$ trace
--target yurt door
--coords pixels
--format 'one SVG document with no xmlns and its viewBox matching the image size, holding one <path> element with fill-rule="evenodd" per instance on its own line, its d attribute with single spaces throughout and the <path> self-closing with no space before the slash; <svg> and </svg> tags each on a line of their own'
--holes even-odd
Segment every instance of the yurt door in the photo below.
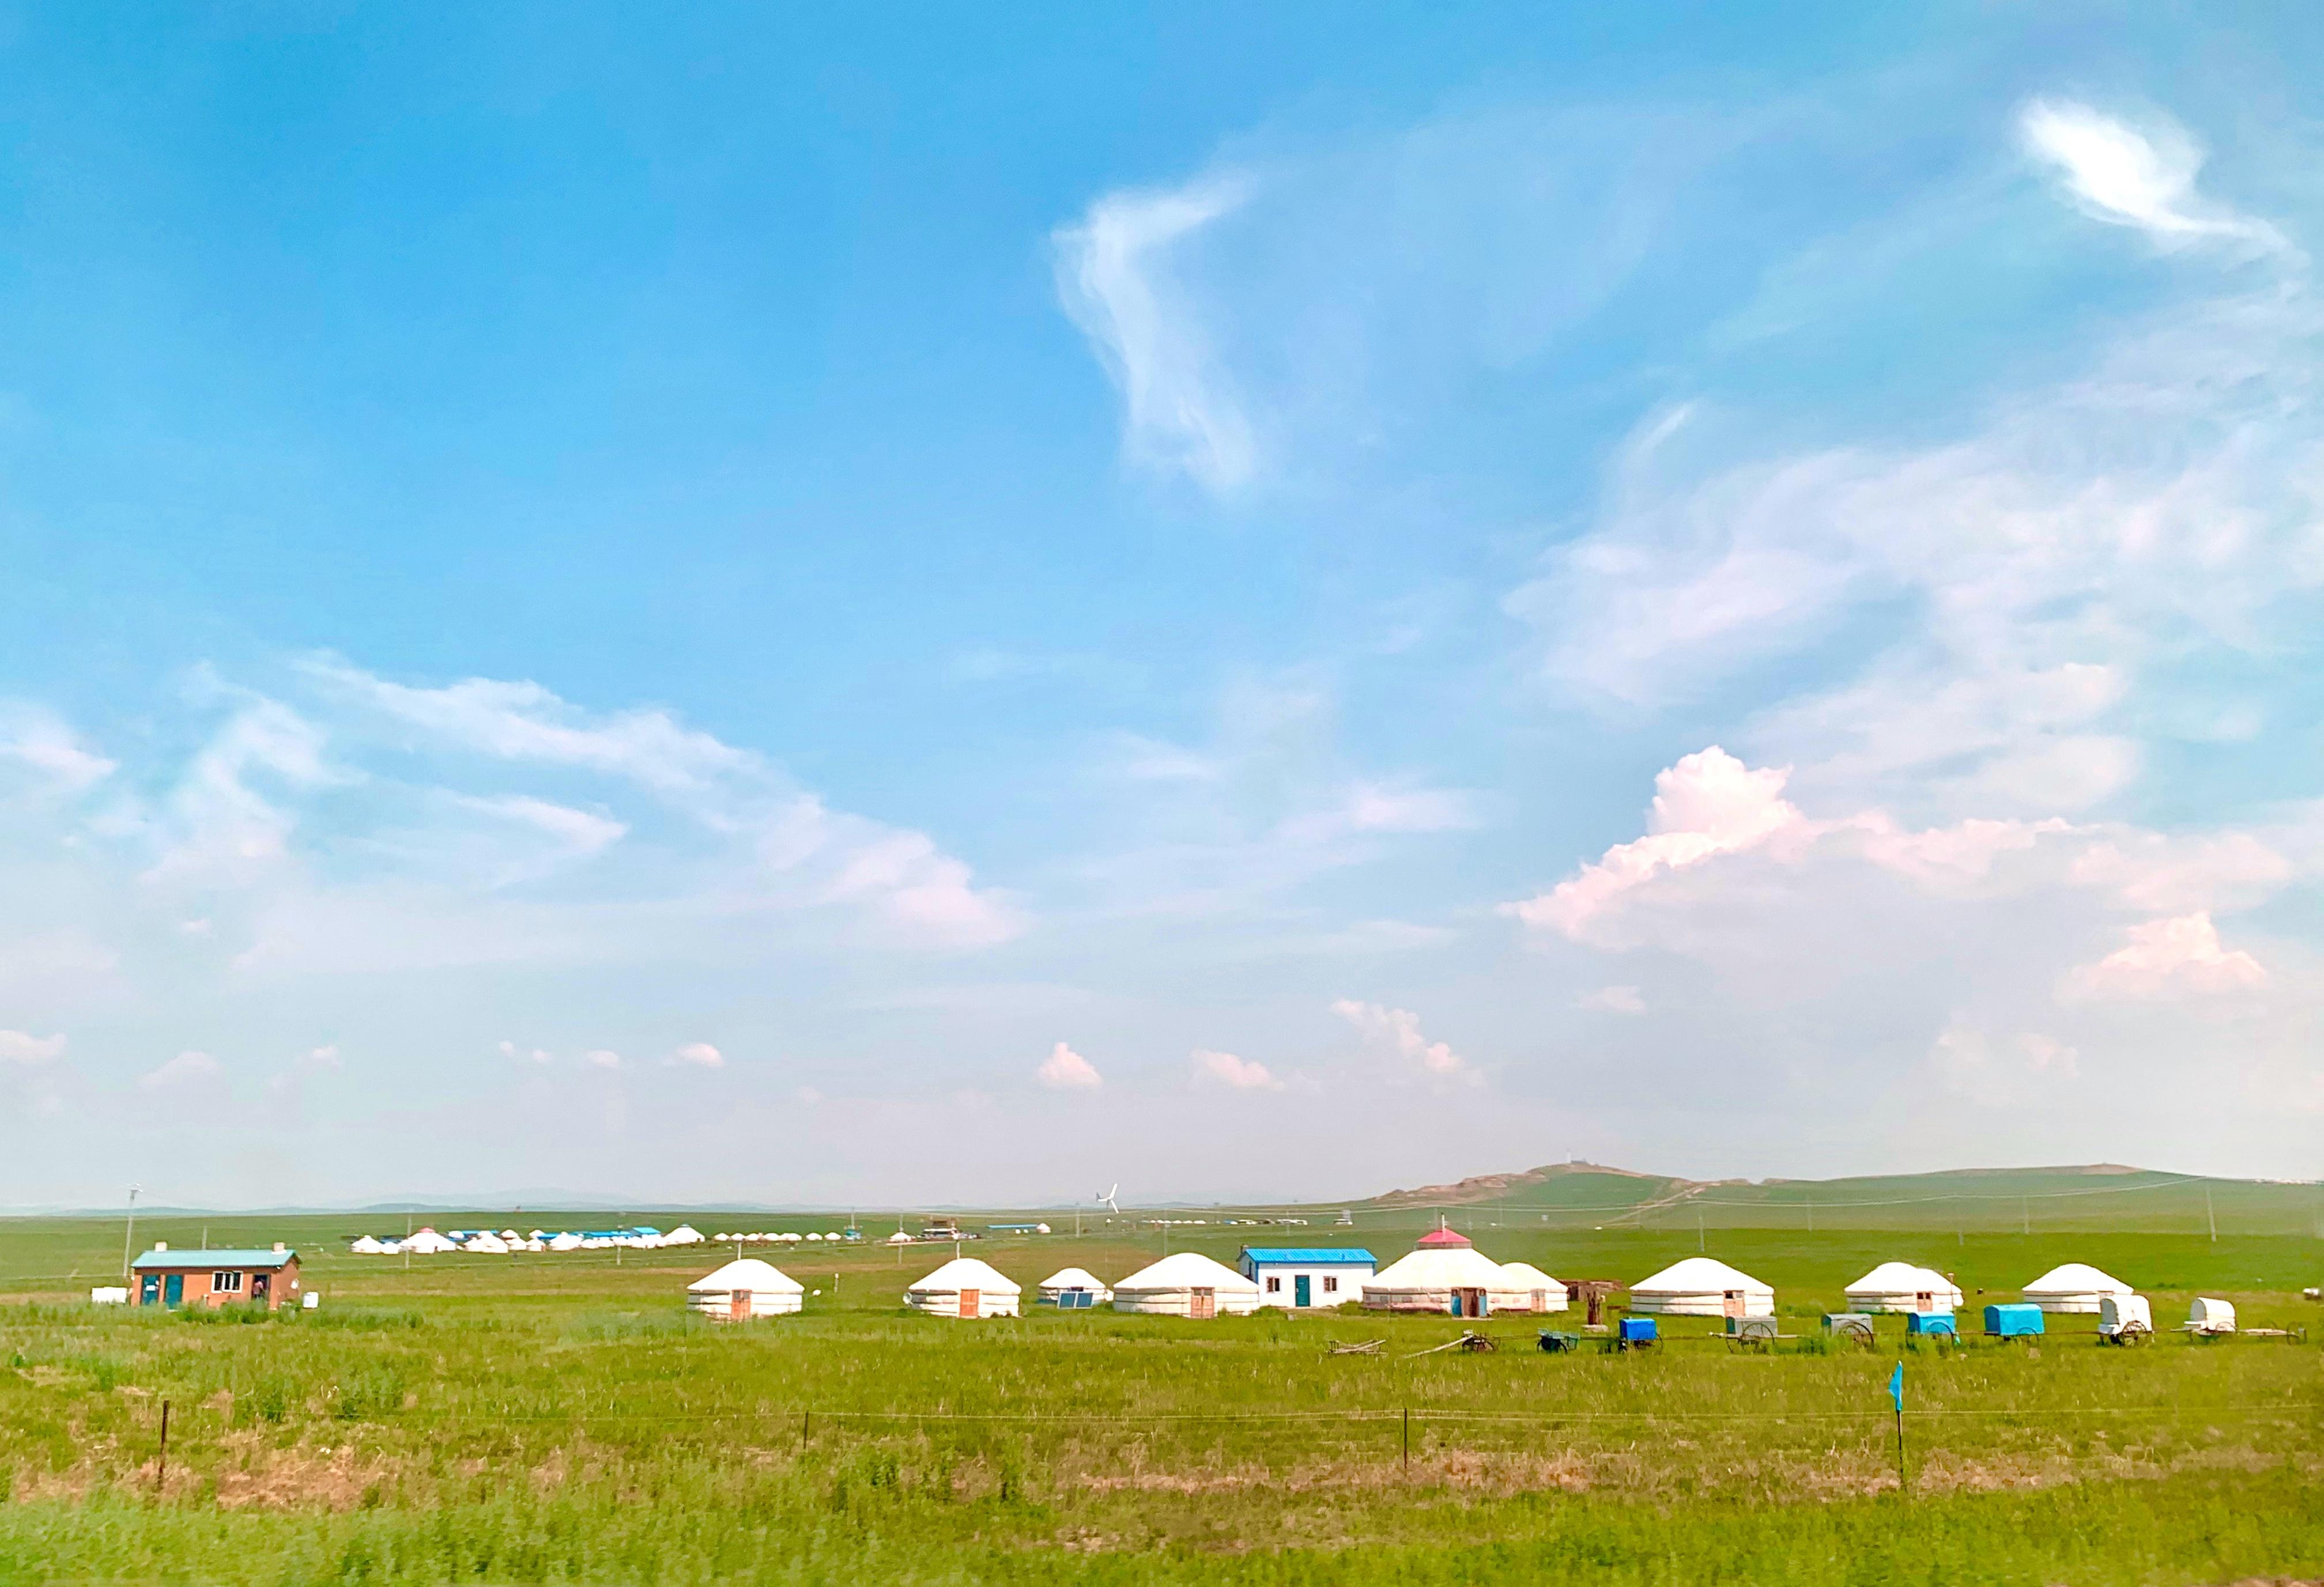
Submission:
<svg viewBox="0 0 2324 1587">
<path fill-rule="evenodd" d="M 752 1292 L 743 1289 L 738 1289 L 730 1293 L 730 1318 L 733 1320 L 747 1320 L 752 1315 Z"/>
<path fill-rule="evenodd" d="M 974 1289 L 964 1289 L 959 1292 L 957 1315 L 964 1319 L 975 1319 L 981 1316 L 981 1291 Z"/>
<path fill-rule="evenodd" d="M 1188 1306 L 1188 1316 L 1194 1319 L 1211 1319 L 1216 1316 L 1216 1301 L 1214 1288 L 1194 1288 L 1190 1291 Z"/>
<path fill-rule="evenodd" d="M 1308 1308 L 1312 1305 L 1311 1293 L 1312 1279 L 1310 1276 L 1302 1274 L 1295 1277 L 1295 1306 L 1300 1308 Z"/>
<path fill-rule="evenodd" d="M 1746 1315 L 1746 1306 L 1745 1292 L 1740 1290 L 1729 1290 L 1724 1292 L 1723 1315 L 1729 1317 L 1740 1317 Z"/>
</svg>

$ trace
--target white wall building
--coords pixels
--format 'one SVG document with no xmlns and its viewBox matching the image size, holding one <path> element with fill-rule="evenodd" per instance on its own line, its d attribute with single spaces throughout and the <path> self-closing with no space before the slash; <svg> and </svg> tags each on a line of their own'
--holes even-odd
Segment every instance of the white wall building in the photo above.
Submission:
<svg viewBox="0 0 2324 1587">
<path fill-rule="evenodd" d="M 2085 1263 L 2066 1263 L 2051 1269 L 2021 1290 L 2024 1300 L 2048 1314 L 2099 1314 L 2104 1300 L 2110 1296 L 2126 1296 L 2134 1293 L 2131 1287 Z"/>
<path fill-rule="evenodd" d="M 1376 1259 L 1370 1250 L 1360 1248 L 1243 1248 L 1237 1263 L 1243 1276 L 1260 1285 L 1259 1305 L 1294 1309 L 1334 1306 L 1360 1303 L 1364 1285 L 1375 1276 Z"/>
<path fill-rule="evenodd" d="M 1700 1256 L 1683 1259 L 1630 1287 L 1629 1310 L 1641 1314 L 1720 1317 L 1771 1315 L 1775 1298 L 1771 1287 L 1718 1259 Z"/>
<path fill-rule="evenodd" d="M 1933 1269 L 1901 1261 L 1889 1261 L 1879 1265 L 1847 1287 L 1845 1296 L 1850 1310 L 1869 1313 L 1932 1314 L 1957 1311 L 1963 1304 L 1962 1291 L 1948 1277 Z"/>
<path fill-rule="evenodd" d="M 1174 1315 L 1197 1319 L 1250 1314 L 1258 1309 L 1261 1288 L 1257 1282 L 1204 1255 L 1186 1251 L 1175 1253 L 1115 1283 L 1112 1305 L 1117 1312 Z"/>
<path fill-rule="evenodd" d="M 911 1286 L 905 1296 L 907 1305 L 927 1315 L 964 1319 L 1019 1315 L 1021 1287 L 978 1258 L 955 1258 Z"/>
<path fill-rule="evenodd" d="M 718 1322 L 744 1321 L 759 1317 L 796 1314 L 803 1309 L 804 1286 L 760 1259 L 745 1258 L 731 1261 L 687 1286 L 687 1310 Z"/>
</svg>

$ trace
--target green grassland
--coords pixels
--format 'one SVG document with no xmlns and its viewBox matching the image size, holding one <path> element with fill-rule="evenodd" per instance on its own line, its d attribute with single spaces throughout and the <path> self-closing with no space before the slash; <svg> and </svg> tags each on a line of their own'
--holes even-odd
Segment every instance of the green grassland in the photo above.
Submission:
<svg viewBox="0 0 2324 1587">
<path fill-rule="evenodd" d="M 2141 1286 L 2166 1326 L 2197 1291 L 2236 1299 L 2247 1323 L 2313 1330 L 2324 1317 L 2298 1290 L 2324 1281 L 2324 1241 L 2296 1233 L 1838 1229 L 1595 1226 L 1515 1204 L 1452 1213 L 1489 1254 L 1568 1275 L 1633 1279 L 1702 1245 L 1775 1284 L 1792 1339 L 1766 1354 L 1735 1353 L 1695 1323 L 1653 1353 L 1541 1355 L 1529 1320 L 1488 1319 L 1498 1352 L 1414 1354 L 1460 1332 L 1454 1319 L 1275 1315 L 1204 1323 L 1083 1314 L 960 1324 L 902 1313 L 900 1290 L 951 1248 L 790 1246 L 765 1253 L 816 1290 L 803 1316 L 718 1327 L 683 1315 L 682 1286 L 733 1249 L 402 1259 L 346 1256 L 346 1237 L 402 1222 L 363 1215 L 140 1220 L 137 1244 L 297 1244 L 320 1310 L 263 1320 L 132 1313 L 78 1303 L 121 1268 L 120 1223 L 62 1219 L 0 1222 L 0 1581 L 369 1582 L 1429 1582 L 1563 1577 L 1604 1582 L 2200 1582 L 2324 1572 L 2324 1357 L 2314 1340 L 2099 1348 L 2088 1319 L 2067 1319 L 2037 1348 L 1828 1349 L 1814 1326 L 1850 1277 L 1891 1256 L 1928 1262 L 1998 1296 L 2060 1259 L 2090 1259 Z M 972 1248 L 1026 1285 L 1070 1262 L 1112 1278 L 1170 1249 L 1361 1241 L 1388 1259 L 1436 1217 L 1422 1207 L 1358 1206 L 1355 1226 L 1229 1227 L 1216 1212 L 1167 1233 L 1127 1220 Z M 521 1218 L 505 1211 L 436 1216 L 437 1225 L 604 1225 L 611 1213 Z M 697 1227 L 825 1229 L 845 1219 L 691 1214 Z M 1907 1477 L 1900 1489 L 1886 1378 L 1904 1361 Z M 1329 1342 L 1378 1339 L 1380 1356 L 1330 1356 Z M 162 1401 L 171 1414 L 167 1470 L 156 1466 Z"/>
</svg>

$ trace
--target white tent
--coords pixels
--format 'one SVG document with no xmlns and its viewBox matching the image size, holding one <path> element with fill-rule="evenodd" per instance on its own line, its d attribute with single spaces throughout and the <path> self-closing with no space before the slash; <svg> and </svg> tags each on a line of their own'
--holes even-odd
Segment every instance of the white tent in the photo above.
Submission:
<svg viewBox="0 0 2324 1587">
<path fill-rule="evenodd" d="M 1080 1268 L 1068 1267 L 1042 1280 L 1038 1287 L 1038 1299 L 1039 1304 L 1072 1309 L 1106 1305 L 1111 1298 L 1111 1290 L 1093 1275 Z"/>
<path fill-rule="evenodd" d="M 967 1319 L 1019 1315 L 1021 1287 L 977 1258 L 954 1258 L 911 1286 L 905 1296 L 907 1306 L 930 1315 Z"/>
<path fill-rule="evenodd" d="M 2210 1297 L 2198 1297 L 2191 1303 L 2188 1327 L 2194 1332 L 2206 1334 L 2230 1333 L 2236 1331 L 2236 1318 L 2234 1306 L 2226 1300 Z"/>
<path fill-rule="evenodd" d="M 430 1228 L 423 1228 L 401 1242 L 400 1248 L 402 1251 L 414 1254 L 433 1254 L 449 1251 L 458 1249 L 453 1241 Z"/>
<path fill-rule="evenodd" d="M 375 1238 L 366 1234 L 357 1238 L 350 1245 L 350 1253 L 370 1255 L 385 1253 L 388 1248 Z"/>
<path fill-rule="evenodd" d="M 471 1235 L 459 1248 L 467 1252 L 488 1254 L 507 1254 L 511 1249 L 507 1241 L 491 1232 L 485 1231 Z"/>
<path fill-rule="evenodd" d="M 1774 1311 L 1775 1298 L 1772 1287 L 1723 1262 L 1703 1256 L 1685 1259 L 1631 1287 L 1629 1307 L 1634 1312 L 1668 1315 L 1718 1316 L 1767 1315 Z"/>
<path fill-rule="evenodd" d="M 705 1236 L 689 1225 L 682 1223 L 661 1237 L 660 1243 L 666 1247 L 697 1244 L 705 1242 Z"/>
<path fill-rule="evenodd" d="M 883 1242 L 892 1245 L 907 1245 L 914 1243 L 913 1237 L 899 1229 Z"/>
<path fill-rule="evenodd" d="M 1482 1316 L 1497 1306 L 1531 1305 L 1530 1285 L 1526 1286 L 1521 1304 L 1518 1290 L 1500 1266 L 1465 1242 L 1439 1241 L 1413 1250 L 1362 1283 L 1361 1304 L 1367 1309 Z"/>
<path fill-rule="evenodd" d="M 799 1313 L 803 1306 L 804 1286 L 760 1259 L 749 1258 L 734 1259 L 687 1286 L 688 1311 L 718 1321 L 742 1321 L 756 1317 Z"/>
<path fill-rule="evenodd" d="M 547 1248 L 552 1251 L 569 1251 L 581 1249 L 587 1243 L 580 1234 L 567 1230 L 546 1240 Z"/>
<path fill-rule="evenodd" d="M 1117 1312 L 1164 1315 L 1204 1319 L 1222 1315 L 1249 1315 L 1259 1308 L 1260 1292 L 1259 1284 L 1207 1256 L 1181 1250 L 1143 1269 L 1113 1285 L 1112 1306 Z"/>
<path fill-rule="evenodd" d="M 1845 1287 L 1846 1301 L 1851 1310 L 1870 1313 L 1944 1314 L 1959 1309 L 1963 1305 L 1963 1294 L 1952 1281 L 1933 1269 L 1901 1261 L 1884 1262 Z"/>
<path fill-rule="evenodd" d="M 2046 1314 L 2098 1314 L 2107 1296 L 2130 1296 L 2133 1287 L 2087 1264 L 2067 1262 L 2047 1272 L 2020 1291 L 2025 1302 L 2037 1306 Z"/>
<path fill-rule="evenodd" d="M 1564 1284 L 1536 1267 L 1521 1262 L 1501 1263 L 1502 1283 L 1490 1294 L 1491 1309 L 1521 1312 L 1547 1313 L 1566 1310 L 1570 1302 Z"/>
</svg>

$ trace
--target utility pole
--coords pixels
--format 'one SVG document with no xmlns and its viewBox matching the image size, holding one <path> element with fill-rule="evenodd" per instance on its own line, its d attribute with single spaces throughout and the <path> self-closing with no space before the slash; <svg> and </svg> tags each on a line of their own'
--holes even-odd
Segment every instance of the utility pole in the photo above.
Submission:
<svg viewBox="0 0 2324 1587">
<path fill-rule="evenodd" d="M 2210 1241 L 2216 1243 L 2218 1236 L 2210 1186 L 2207 1184 L 2204 1191 L 2207 1222 Z"/>
<path fill-rule="evenodd" d="M 132 1274 L 131 1262 L 134 1247 L 134 1204 L 142 1187 L 134 1184 L 129 1187 L 127 1222 L 124 1235 L 124 1259 L 122 1271 L 125 1281 Z"/>
</svg>

